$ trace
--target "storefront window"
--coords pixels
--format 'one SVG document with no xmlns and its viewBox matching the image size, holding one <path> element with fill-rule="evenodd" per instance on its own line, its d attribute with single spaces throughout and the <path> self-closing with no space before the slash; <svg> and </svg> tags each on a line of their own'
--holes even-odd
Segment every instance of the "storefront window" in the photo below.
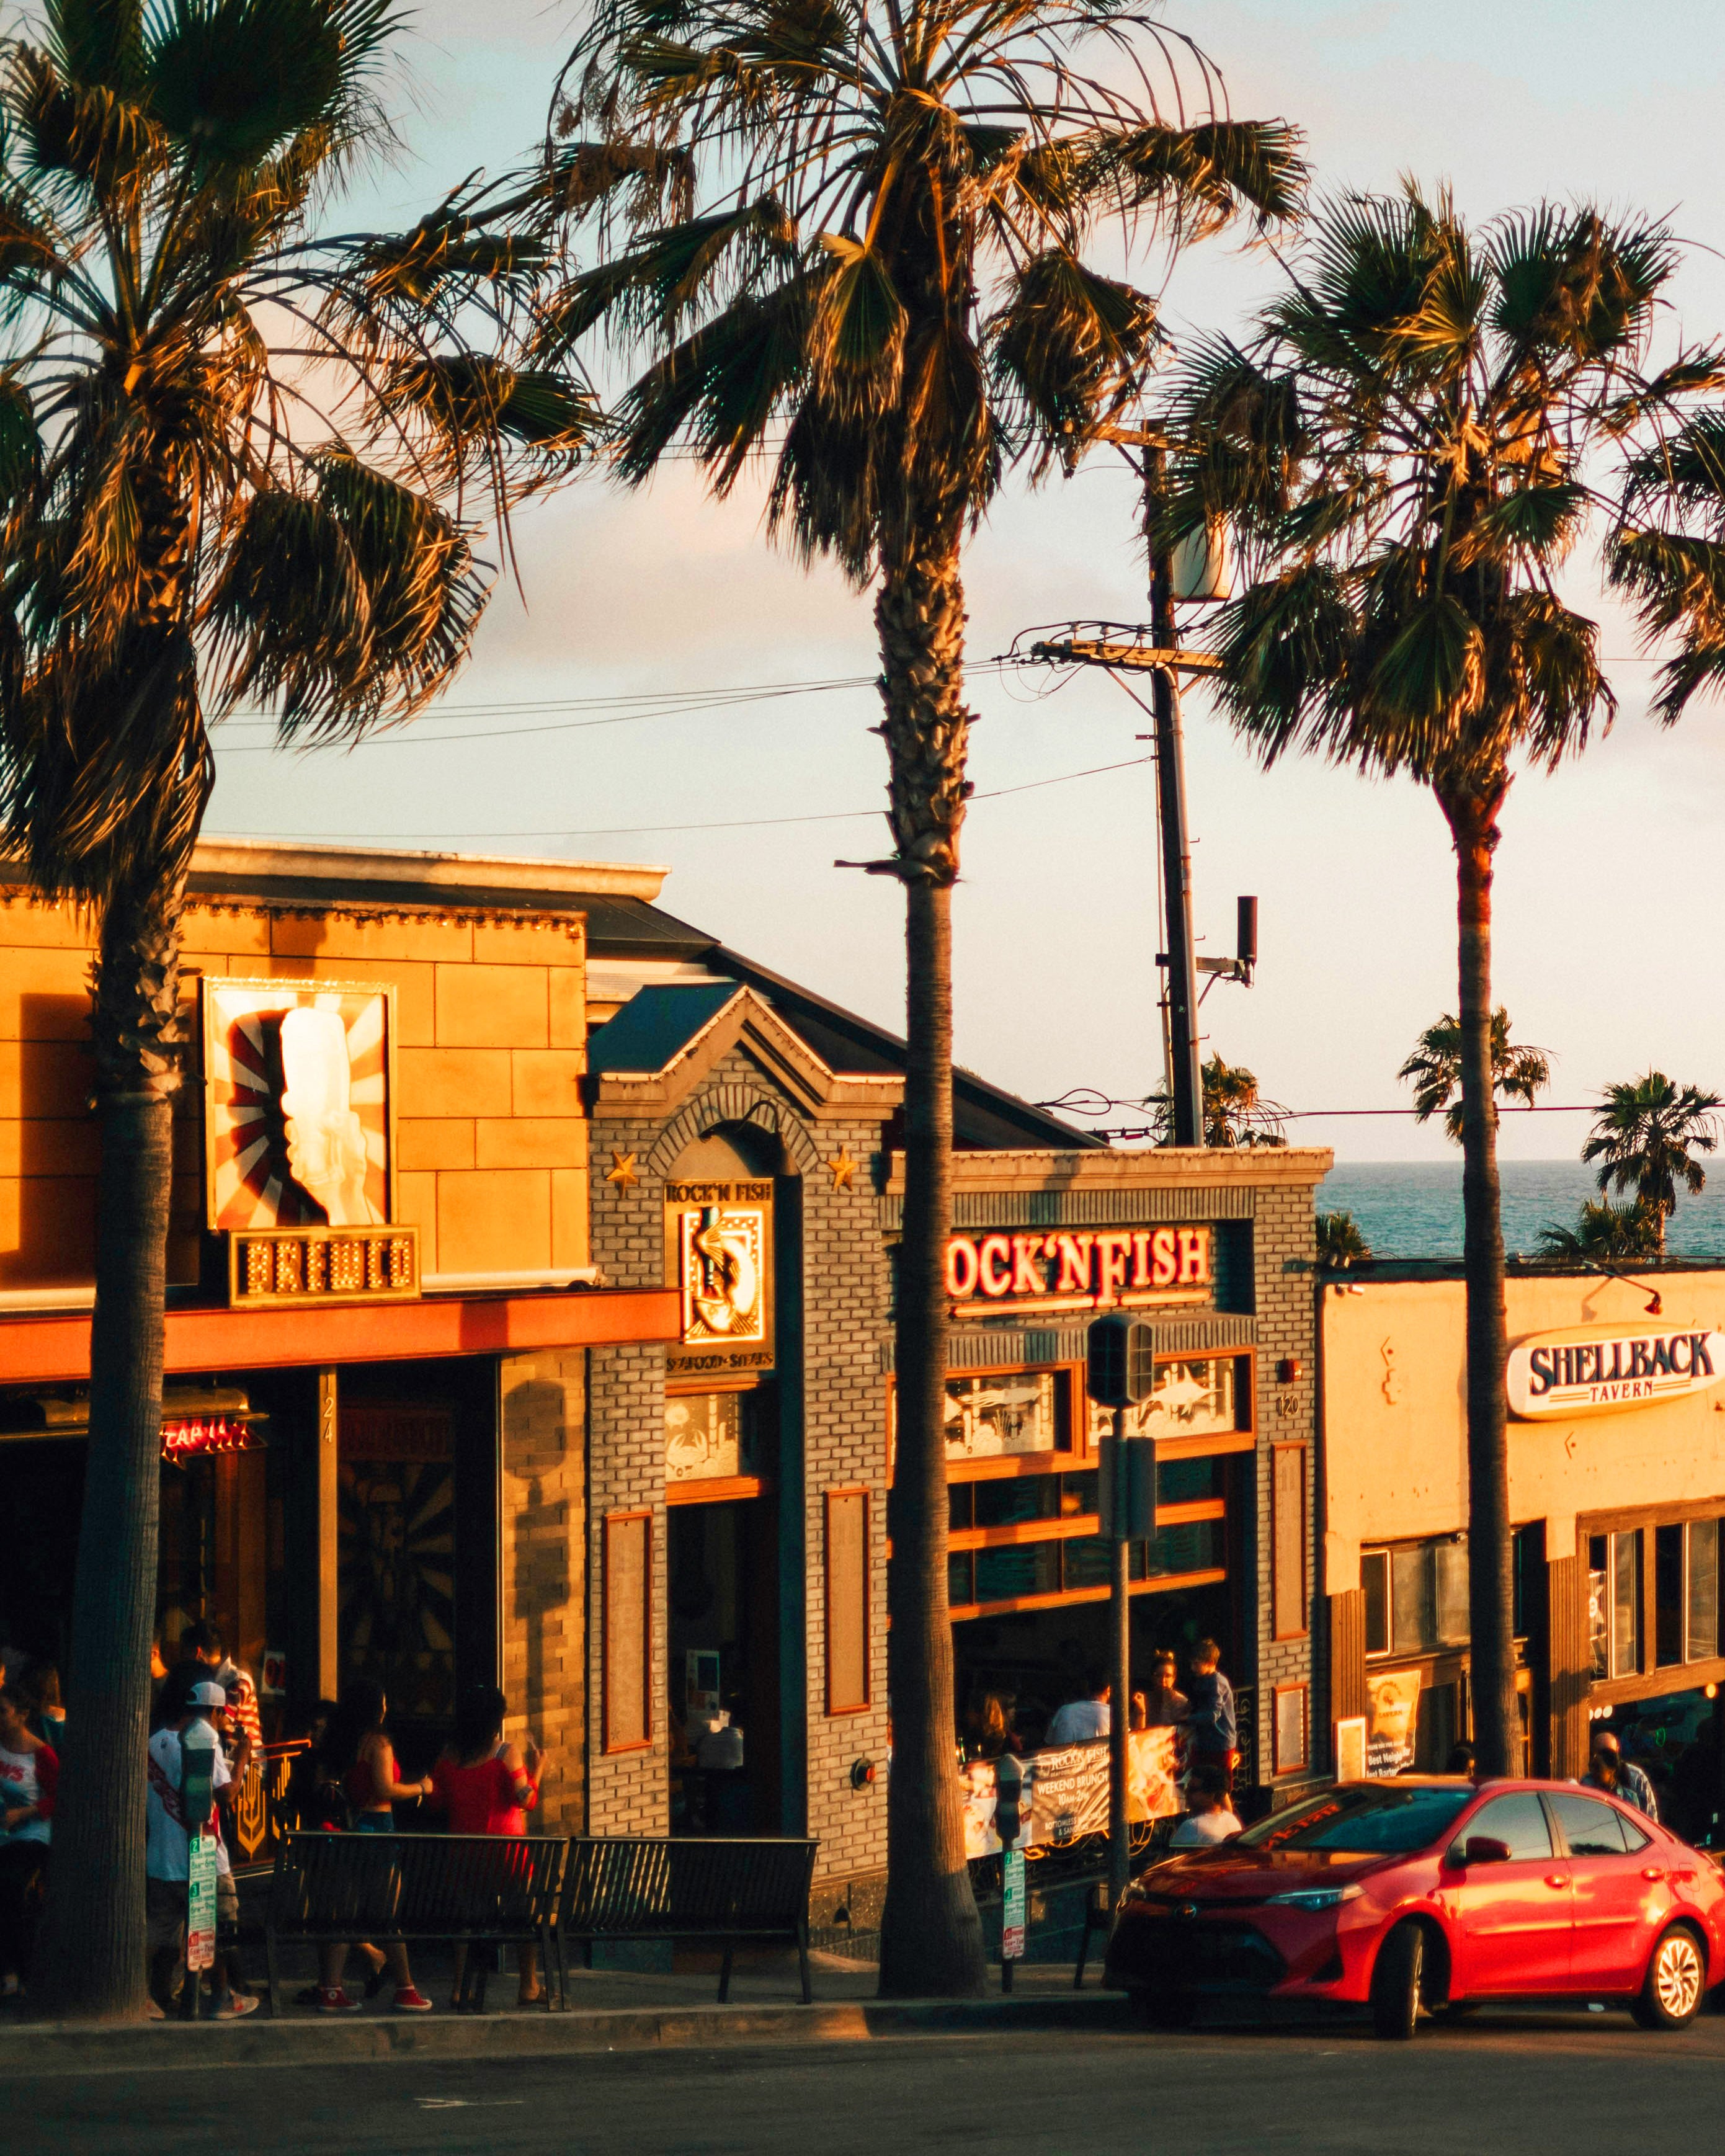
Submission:
<svg viewBox="0 0 1725 2156">
<path fill-rule="evenodd" d="M 1386 1550 L 1363 1552 L 1360 1575 L 1366 1598 L 1366 1654 L 1418 1654 L 1466 1643 L 1469 1635 L 1467 1540 L 1465 1534 Z"/>
<path fill-rule="evenodd" d="M 1719 1522 L 1716 1520 L 1693 1521 L 1687 1524 L 1686 1659 L 1693 1661 L 1711 1659 L 1719 1653 Z"/>
<path fill-rule="evenodd" d="M 1609 1637 L 1610 1632 L 1608 1563 L 1609 1537 L 1594 1535 L 1589 1541 L 1589 1621 L 1591 1675 L 1594 1680 L 1605 1680 L 1610 1674 Z"/>
<path fill-rule="evenodd" d="M 1081 1536 L 952 1553 L 949 1559 L 949 1599 L 954 1607 L 1015 1601 L 1035 1596 L 1106 1589 L 1111 1580 L 1112 1543 L 1101 1536 Z M 1225 1521 L 1212 1518 L 1182 1522 L 1162 1529 L 1153 1537 L 1128 1545 L 1128 1578 L 1137 1583 L 1219 1571 L 1225 1567 Z"/>
<path fill-rule="evenodd" d="M 1002 1374 L 951 1378 L 947 1382 L 946 1446 L 948 1461 L 1071 1450 L 1070 1428 L 1065 1409 L 1066 1386 L 1055 1370 L 1033 1370 Z"/>
<path fill-rule="evenodd" d="M 1678 1664 L 1684 1660 L 1686 1617 L 1684 1604 L 1684 1564 L 1686 1532 L 1682 1522 L 1658 1526 L 1654 1532 L 1655 1597 L 1655 1663 L 1659 1668 Z"/>
<path fill-rule="evenodd" d="M 1229 1435 L 1250 1424 L 1240 1419 L 1245 1394 L 1238 1379 L 1244 1358 L 1230 1356 L 1158 1363 L 1154 1392 L 1141 1406 L 1126 1410 L 1126 1434 L 1166 1440 L 1206 1435 Z M 1093 1445 L 1113 1432 L 1113 1409 L 1091 1403 L 1091 1432 Z"/>
<path fill-rule="evenodd" d="M 1613 1676 L 1633 1676 L 1639 1671 L 1641 1594 L 1640 1533 L 1634 1532 L 1613 1536 L 1613 1591 L 1611 1669 Z"/>
</svg>

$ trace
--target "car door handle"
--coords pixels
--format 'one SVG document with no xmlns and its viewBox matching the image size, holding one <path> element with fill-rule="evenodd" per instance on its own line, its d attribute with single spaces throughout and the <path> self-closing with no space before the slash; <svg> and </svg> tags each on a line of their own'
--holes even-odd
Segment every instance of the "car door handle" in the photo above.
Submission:
<svg viewBox="0 0 1725 2156">
<path fill-rule="evenodd" d="M 1644 1880 L 1652 1882 L 1662 1881 L 1667 1876 L 1663 1869 L 1655 1866 L 1644 1867 L 1641 1875 Z"/>
<path fill-rule="evenodd" d="M 1568 1884 L 1567 1878 L 1561 1875 L 1547 1875 L 1544 1882 L 1549 1887 L 1560 1890 Z"/>
</svg>

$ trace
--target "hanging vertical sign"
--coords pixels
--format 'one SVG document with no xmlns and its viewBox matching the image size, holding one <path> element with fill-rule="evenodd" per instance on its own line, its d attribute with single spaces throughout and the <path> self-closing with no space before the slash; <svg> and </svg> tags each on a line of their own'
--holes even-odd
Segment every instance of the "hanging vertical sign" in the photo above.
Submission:
<svg viewBox="0 0 1725 2156">
<path fill-rule="evenodd" d="M 187 1967 L 195 1972 L 213 1966 L 217 1924 L 217 1834 L 213 1830 L 194 1832 L 189 1838 Z"/>
</svg>

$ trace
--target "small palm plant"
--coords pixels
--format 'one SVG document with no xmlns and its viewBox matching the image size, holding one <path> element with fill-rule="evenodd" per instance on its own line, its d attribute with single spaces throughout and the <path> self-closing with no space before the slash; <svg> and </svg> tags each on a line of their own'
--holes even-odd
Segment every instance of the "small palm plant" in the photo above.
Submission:
<svg viewBox="0 0 1725 2156">
<path fill-rule="evenodd" d="M 1369 1259 L 1373 1253 L 1353 1215 L 1345 1209 L 1317 1214 L 1316 1224 L 1317 1262 L 1321 1266 L 1342 1270 Z"/>
<path fill-rule="evenodd" d="M 98 948 L 91 1037 L 101 1144 L 88 1466 L 70 1653 L 74 1680 L 40 1995 L 62 2014 L 142 2014 L 146 1677 L 155 1603 L 166 1234 L 172 1173 L 169 1101 L 181 1081 L 180 919 L 187 869 L 214 776 L 209 723 L 244 697 L 275 705 L 285 740 L 348 737 L 421 706 L 461 664 L 489 588 L 472 512 L 501 520 L 513 501 L 573 465 L 594 419 L 579 378 L 538 352 L 554 219 L 588 184 L 576 153 L 506 186 L 458 187 L 407 234 L 321 233 L 318 212 L 355 163 L 390 140 L 379 93 L 402 18 L 385 0 L 45 0 L 39 33 L 0 45 L 0 807 L 8 850 L 36 883 L 90 908 Z"/>
<path fill-rule="evenodd" d="M 1399 197 L 1343 196 L 1323 208 L 1291 258 L 1287 290 L 1262 310 L 1245 344 L 1214 340 L 1192 361 L 1168 420 L 1180 453 L 1164 536 L 1175 543 L 1223 517 L 1233 520 L 1250 580 L 1213 626 L 1222 711 L 1270 762 L 1296 747 L 1376 775 L 1405 774 L 1430 789 L 1445 819 L 1458 866 L 1459 1084 L 1464 1173 L 1471 1650 L 1481 1765 L 1502 1774 L 1517 1755 L 1507 1438 L 1504 1262 L 1497 1162 L 1491 958 L 1493 867 L 1503 801 L 1521 765 L 1551 767 L 1578 751 L 1615 707 L 1599 659 L 1597 625 L 1560 596 L 1558 573 L 1594 507 L 1592 473 L 1630 429 L 1722 379 L 1717 355 L 1685 353 L 1651 382 L 1643 365 L 1656 312 L 1677 259 L 1662 226 L 1549 203 L 1471 230 L 1443 193 L 1431 199 L 1410 182 Z"/>
<path fill-rule="evenodd" d="M 657 214 L 621 224 L 567 313 L 572 338 L 604 321 L 629 354 L 648 362 L 621 403 L 619 470 L 637 483 L 687 443 L 722 496 L 761 455 L 771 459 L 768 528 L 802 556 L 829 556 L 858 588 L 874 583 L 892 853 L 865 866 L 901 882 L 906 896 L 907 1004 L 904 1222 L 897 1275 L 897 1435 L 889 1590 L 895 1743 L 880 1982 L 883 1993 L 965 1994 L 985 1984 L 981 1933 L 964 1866 L 960 1791 L 951 1770 L 954 1718 L 946 1548 L 944 1243 L 951 1228 L 951 904 L 968 797 L 963 546 L 1014 464 L 1068 469 L 1139 392 L 1161 336 L 1153 296 L 1086 259 L 1093 238 L 1113 250 L 1145 218 L 1188 239 L 1241 213 L 1277 219 L 1295 210 L 1303 174 L 1289 128 L 1227 119 L 1207 63 L 1155 20 L 1096 0 L 597 0 L 570 65 L 571 120 L 597 121 L 610 140 L 685 158 Z M 1188 119 L 1182 75 L 1196 81 L 1199 111 Z"/>
<path fill-rule="evenodd" d="M 1706 1187 L 1706 1171 L 1695 1154 L 1714 1152 L 1719 1140 L 1714 1113 L 1721 1105 L 1720 1097 L 1693 1086 L 1679 1086 L 1662 1072 L 1651 1070 L 1641 1078 L 1607 1087 L 1603 1108 L 1580 1152 L 1584 1163 L 1596 1164 L 1600 1193 L 1633 1191 L 1637 1203 L 1656 1223 L 1654 1252 L 1662 1255 L 1669 1219 L 1676 1210 L 1679 1186 L 1697 1195 Z"/>
<path fill-rule="evenodd" d="M 1461 1084 L 1462 1031 L 1457 1017 L 1448 1014 L 1420 1034 L 1414 1050 L 1396 1074 L 1400 1081 L 1414 1083 L 1415 1120 L 1424 1123 L 1442 1110 L 1446 1137 L 1459 1146 L 1463 1134 Z M 1489 1049 L 1494 1100 L 1518 1100 L 1531 1108 L 1538 1093 L 1549 1085 L 1551 1058 L 1548 1050 L 1510 1041 L 1508 1010 L 1500 1004 L 1491 1017 Z"/>
<path fill-rule="evenodd" d="M 1583 1203 L 1574 1229 L 1555 1224 L 1541 1231 L 1538 1240 L 1540 1254 L 1551 1258 L 1585 1261 L 1609 1259 L 1638 1260 L 1658 1257 L 1663 1251 L 1665 1215 L 1651 1201 L 1638 1199 L 1628 1204 L 1616 1207 L 1607 1201 Z"/>
</svg>

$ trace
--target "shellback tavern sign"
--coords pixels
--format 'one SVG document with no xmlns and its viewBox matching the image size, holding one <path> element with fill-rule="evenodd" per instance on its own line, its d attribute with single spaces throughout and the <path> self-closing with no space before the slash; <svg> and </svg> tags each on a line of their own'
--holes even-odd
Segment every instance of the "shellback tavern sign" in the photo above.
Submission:
<svg viewBox="0 0 1725 2156">
<path fill-rule="evenodd" d="M 976 1317 L 1006 1308 L 1016 1314 L 1070 1310 L 1146 1307 L 1209 1301 L 1214 1277 L 1212 1227 L 1197 1226 L 950 1235 L 946 1250 L 946 1286 L 957 1317 Z"/>
<path fill-rule="evenodd" d="M 1642 1406 L 1709 1390 L 1725 1379 L 1725 1332 L 1642 1324 L 1573 1328 L 1531 1336 L 1517 1343 L 1510 1351 L 1506 1378 L 1510 1412 L 1524 1419 L 1553 1419 Z"/>
</svg>

